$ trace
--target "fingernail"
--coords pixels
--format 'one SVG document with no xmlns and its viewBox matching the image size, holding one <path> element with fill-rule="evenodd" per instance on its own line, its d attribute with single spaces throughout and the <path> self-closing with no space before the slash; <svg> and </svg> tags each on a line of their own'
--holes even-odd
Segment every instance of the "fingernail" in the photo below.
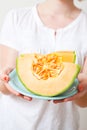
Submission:
<svg viewBox="0 0 87 130">
<path fill-rule="evenodd" d="M 59 103 L 60 102 L 56 100 L 52 101 L 55 103 Z"/>
<path fill-rule="evenodd" d="M 79 85 L 78 89 L 79 87 L 79 91 L 83 91 L 83 89 L 84 89 L 82 85 Z"/>
<path fill-rule="evenodd" d="M 3 74 L 1 78 L 2 80 L 8 82 L 10 78 L 9 77 L 8 75 Z"/>
<path fill-rule="evenodd" d="M 5 79 L 3 80 L 8 82 L 9 81 L 9 77 L 7 76 L 6 76 L 2 79 Z"/>
</svg>

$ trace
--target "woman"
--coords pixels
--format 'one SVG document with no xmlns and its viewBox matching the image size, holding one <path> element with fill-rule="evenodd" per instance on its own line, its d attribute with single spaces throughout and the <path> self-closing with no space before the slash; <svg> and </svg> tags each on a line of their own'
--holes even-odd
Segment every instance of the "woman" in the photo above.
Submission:
<svg viewBox="0 0 87 130">
<path fill-rule="evenodd" d="M 48 130 L 79 130 L 79 125 L 78 120 L 79 118 L 77 109 L 77 105 L 83 107 L 87 107 L 87 68 L 86 70 L 87 60 L 86 56 L 87 52 L 87 44 L 86 46 L 87 38 L 87 28 L 86 30 L 87 24 L 87 14 L 82 11 L 73 5 L 73 0 L 47 0 L 37 5 L 30 9 L 29 8 L 14 10 L 10 11 L 7 16 L 2 29 L 0 37 L 0 57 L 1 55 L 0 61 L 1 65 L 0 84 L 0 89 L 3 94 L 1 98 L 0 117 L 2 117 L 0 120 L 0 129 L 5 130 Z M 44 54 L 48 53 L 59 50 L 72 50 L 76 51 L 77 55 L 77 63 L 82 66 L 82 71 L 78 76 L 79 84 L 78 88 L 79 92 L 73 97 L 62 100 L 57 100 L 48 102 L 48 101 L 33 99 L 31 97 L 27 97 L 13 90 L 8 84 L 9 77 L 8 75 L 15 67 L 15 62 L 16 58 L 20 53 L 35 52 L 40 52 Z"/>
</svg>

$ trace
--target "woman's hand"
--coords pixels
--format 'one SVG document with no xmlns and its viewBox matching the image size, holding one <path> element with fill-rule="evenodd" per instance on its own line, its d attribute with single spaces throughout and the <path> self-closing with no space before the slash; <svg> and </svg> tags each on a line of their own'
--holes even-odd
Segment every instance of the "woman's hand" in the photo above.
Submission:
<svg viewBox="0 0 87 130">
<path fill-rule="evenodd" d="M 10 68 L 7 68 L 3 70 L 0 74 L 0 91 L 4 94 L 6 95 L 13 94 L 17 96 L 21 97 L 27 100 L 31 101 L 33 99 L 30 97 L 28 97 L 21 94 L 14 90 L 9 86 L 8 81 L 10 80 L 9 75 L 9 73 L 14 69 Z"/>
<path fill-rule="evenodd" d="M 52 102 L 57 103 L 70 101 L 76 101 L 78 105 L 80 104 L 84 104 L 82 103 L 87 104 L 87 74 L 83 73 L 80 73 L 78 76 L 79 83 L 78 88 L 78 93 L 71 97 L 61 100 L 55 100 Z"/>
</svg>

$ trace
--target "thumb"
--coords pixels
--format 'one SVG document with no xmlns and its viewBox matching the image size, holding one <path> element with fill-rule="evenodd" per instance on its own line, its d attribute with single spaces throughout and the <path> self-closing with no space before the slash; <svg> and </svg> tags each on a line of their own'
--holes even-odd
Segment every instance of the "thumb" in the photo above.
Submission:
<svg viewBox="0 0 87 130">
<path fill-rule="evenodd" d="M 7 75 L 14 69 L 10 67 L 6 67 L 5 69 L 4 67 L 3 74 L 7 74 Z"/>
<path fill-rule="evenodd" d="M 4 74 L 3 73 L 0 77 L 0 79 L 6 82 L 8 82 L 10 79 L 8 75 Z"/>
<path fill-rule="evenodd" d="M 79 82 L 86 81 L 87 81 L 87 74 L 85 73 L 80 73 L 78 76 L 78 78 Z"/>
<path fill-rule="evenodd" d="M 8 74 L 14 69 L 9 67 L 8 68 L 4 68 L 1 73 L 0 75 L 0 79 L 7 82 L 9 81 L 9 75 Z"/>
</svg>

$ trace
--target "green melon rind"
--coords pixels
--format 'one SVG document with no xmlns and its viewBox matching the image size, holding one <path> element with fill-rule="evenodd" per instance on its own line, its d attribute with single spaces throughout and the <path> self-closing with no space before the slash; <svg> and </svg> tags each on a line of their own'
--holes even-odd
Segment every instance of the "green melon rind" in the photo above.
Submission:
<svg viewBox="0 0 87 130">
<path fill-rule="evenodd" d="M 21 82 L 25 87 L 27 90 L 34 94 L 42 96 L 51 97 L 59 95 L 68 90 L 73 83 L 77 77 L 77 76 L 80 71 L 80 66 L 78 64 L 76 65 L 77 69 L 75 74 L 73 78 L 72 79 L 72 80 L 69 85 L 65 87 L 66 88 L 57 93 L 52 95 L 44 95 L 37 93 L 34 92 L 28 88 L 27 87 L 23 81 L 21 79 L 18 73 L 18 59 L 17 57 L 16 64 L 16 70 L 18 77 Z"/>
<path fill-rule="evenodd" d="M 74 59 L 73 63 L 77 62 L 76 61 L 76 54 L 74 50 L 73 54 L 74 52 Z"/>
<path fill-rule="evenodd" d="M 74 82 L 77 77 L 79 72 L 80 72 L 80 67 L 77 63 L 76 65 L 77 69 L 75 74 L 72 79 L 72 80 L 69 85 L 65 87 L 66 88 L 61 91 L 59 91 L 61 92 L 51 96 L 56 96 L 61 94 L 67 91 L 71 86 Z"/>
</svg>

